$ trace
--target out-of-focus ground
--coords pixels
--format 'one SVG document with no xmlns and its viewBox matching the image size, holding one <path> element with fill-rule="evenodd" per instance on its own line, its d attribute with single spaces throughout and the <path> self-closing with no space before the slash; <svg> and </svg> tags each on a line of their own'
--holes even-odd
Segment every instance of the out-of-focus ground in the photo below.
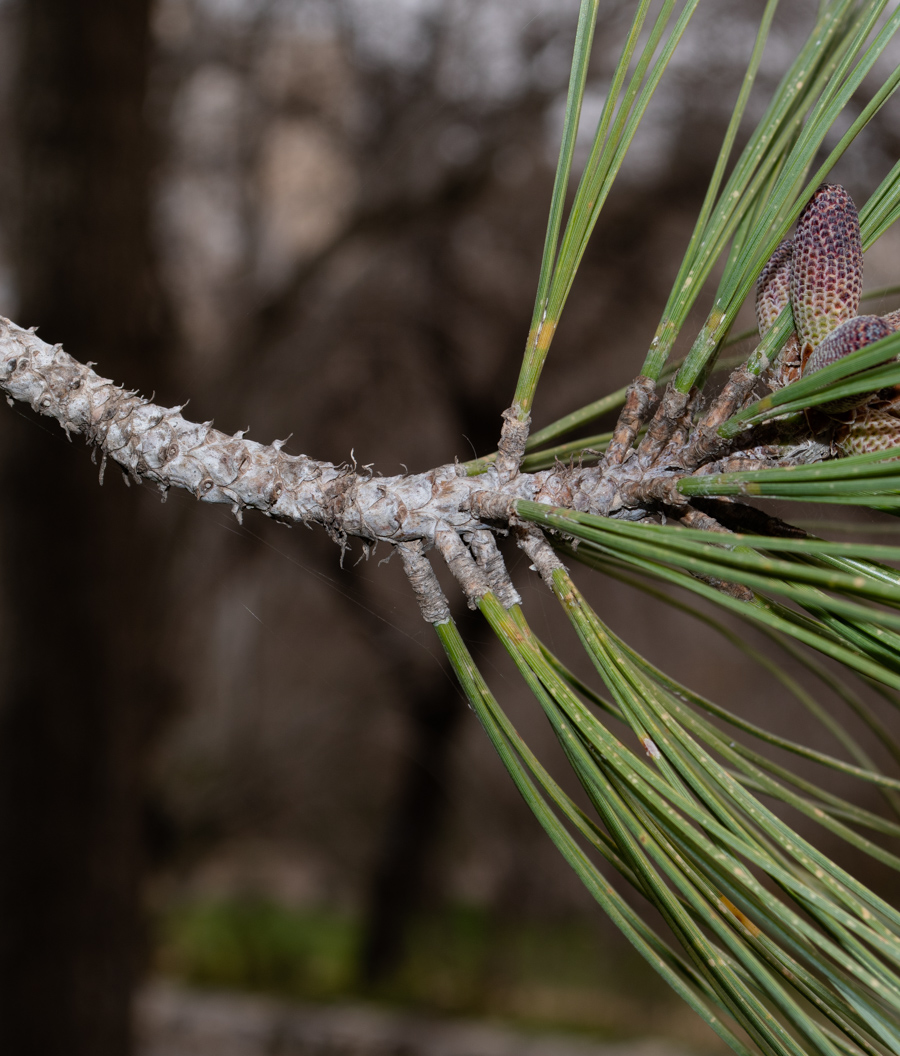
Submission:
<svg viewBox="0 0 900 1056">
<path fill-rule="evenodd" d="M 195 988 L 181 993 L 183 1003 L 208 988 L 241 988 L 316 1004 L 333 1020 L 340 1014 L 325 1011 L 334 1003 L 377 999 L 398 1021 L 428 1013 L 451 1020 L 477 1017 L 531 1031 L 566 1031 L 592 1040 L 625 1041 L 652 1035 L 669 1038 L 698 1053 L 724 1051 L 716 1036 L 693 1014 L 629 946 L 586 917 L 555 920 L 545 915 L 500 914 L 493 908 L 457 907 L 418 913 L 408 935 L 402 964 L 376 987 L 360 988 L 357 966 L 362 921 L 350 915 L 314 909 L 287 909 L 282 901 L 248 898 L 183 906 L 164 916 L 157 939 L 159 974 Z"/>
<path fill-rule="evenodd" d="M 197 993 L 158 983 L 144 990 L 137 1003 L 138 1056 L 687 1056 L 688 1050 L 673 1042 L 657 1039 L 620 1043 L 598 1043 L 563 1035 L 509 1029 L 484 1020 L 448 1020 L 434 1015 L 399 1013 L 368 1005 L 343 1002 L 333 1006 L 307 1006 L 230 993 Z"/>
</svg>

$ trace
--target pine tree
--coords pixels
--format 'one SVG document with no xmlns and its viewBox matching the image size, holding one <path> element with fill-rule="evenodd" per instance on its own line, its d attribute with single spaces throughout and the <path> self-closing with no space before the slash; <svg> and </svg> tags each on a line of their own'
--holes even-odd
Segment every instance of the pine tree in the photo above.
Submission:
<svg viewBox="0 0 900 1056">
<path fill-rule="evenodd" d="M 0 388 L 79 434 L 136 479 L 191 490 L 198 499 L 322 527 L 343 547 L 352 538 L 397 549 L 426 620 L 433 624 L 466 694 L 514 782 L 561 853 L 627 938 L 735 1051 L 787 1054 L 900 1051 L 900 913 L 789 826 L 785 811 L 797 812 L 866 856 L 895 869 L 900 859 L 874 839 L 900 835 L 900 778 L 883 772 L 837 716 L 837 703 L 849 707 L 896 764 L 900 747 L 872 705 L 873 694 L 896 707 L 900 685 L 900 548 L 819 538 L 766 512 L 766 499 L 851 505 L 894 515 L 900 506 L 898 317 L 864 314 L 861 257 L 900 215 L 900 162 L 858 212 L 849 192 L 828 181 L 832 168 L 900 84 L 900 68 L 878 77 L 900 26 L 900 12 L 881 0 L 827 0 L 755 128 L 744 130 L 744 117 L 778 1 L 768 0 L 698 220 L 642 367 L 628 389 L 602 397 L 543 430 L 528 434 L 537 385 L 582 255 L 645 112 L 700 0 L 638 0 L 583 171 L 566 210 L 598 1 L 581 3 L 561 148 L 532 323 L 518 384 L 494 455 L 417 474 L 385 478 L 224 434 L 125 390 L 8 321 L 0 333 Z M 633 651 L 592 609 L 567 566 L 575 563 L 647 591 L 683 616 L 703 619 L 775 674 L 842 744 L 846 760 L 779 736 L 693 691 Z M 432 568 L 429 551 L 447 564 L 465 595 L 500 639 L 544 712 L 593 809 L 587 813 L 567 794 L 517 732 L 471 657 Z M 564 610 L 598 678 L 597 689 L 578 678 L 531 631 L 495 537 L 509 532 Z M 738 311 L 754 297 L 760 341 L 715 390 Z M 884 814 L 846 800 L 828 789 L 829 771 L 856 778 L 883 793 Z M 673 363 L 672 348 L 718 268 L 710 309 L 686 357 Z M 763 656 L 708 614 L 710 606 L 769 636 L 774 651 Z M 669 930 L 655 930 L 610 881 L 602 860 L 645 897 Z M 826 768 L 816 781 L 770 759 L 769 745 Z M 565 438 L 616 407 L 620 416 L 613 432 L 572 441 Z M 821 701 L 786 673 L 782 659 L 802 665 L 821 690 Z M 846 117 L 849 127 L 826 153 L 825 136 Z M 630 742 L 613 732 L 611 719 L 625 725 Z"/>
</svg>

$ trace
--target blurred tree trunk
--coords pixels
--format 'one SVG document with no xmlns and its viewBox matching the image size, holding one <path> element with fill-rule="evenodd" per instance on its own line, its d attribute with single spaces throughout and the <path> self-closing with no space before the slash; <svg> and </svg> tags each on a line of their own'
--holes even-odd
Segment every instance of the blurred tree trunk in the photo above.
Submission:
<svg viewBox="0 0 900 1056">
<path fill-rule="evenodd" d="M 160 554 L 154 552 L 145 521 L 147 499 L 111 480 L 101 493 L 85 451 L 21 416 L 10 415 L 2 433 L 2 530 L 5 627 L 0 704 L 0 1050 L 12 1056 L 103 1056 L 130 1051 L 129 1002 L 143 955 L 139 891 L 142 857 L 141 825 L 145 758 L 164 694 L 154 654 L 161 630 Z M 24 0 L 20 9 L 20 59 L 14 100 L 21 197 L 16 203 L 14 262 L 19 293 L 18 318 L 80 358 L 95 359 L 104 374 L 132 384 L 161 384 L 162 315 L 150 249 L 149 182 L 152 147 L 144 117 L 150 48 L 148 0 Z"/>
<path fill-rule="evenodd" d="M 381 653 L 389 658 L 397 687 L 406 689 L 405 711 L 407 749 L 399 764 L 399 783 L 389 806 L 367 889 L 358 970 L 360 985 L 373 989 L 388 982 L 403 964 L 416 914 L 424 908 L 429 881 L 452 793 L 452 757 L 468 706 L 449 671 L 428 666 L 426 679 L 409 677 L 415 665 L 408 640 L 396 634 L 387 643 L 381 633 Z M 466 390 L 445 315 L 436 304 L 419 325 L 428 349 L 442 369 L 445 391 L 452 393 L 460 433 L 470 438 L 476 451 L 490 451 L 496 439 L 493 385 L 484 396 Z M 455 288 L 443 248 L 447 237 L 426 241 L 425 261 L 432 278 L 430 287 L 438 297 Z M 453 621 L 464 627 L 472 613 L 460 599 L 454 604 Z M 355 618 L 367 620 L 370 634 L 380 632 L 369 614 L 374 608 L 352 607 Z M 519 349 L 519 334 L 515 331 L 510 347 L 513 365 Z M 473 182 L 470 193 L 479 185 Z"/>
<path fill-rule="evenodd" d="M 402 962 L 415 912 L 420 909 L 428 871 L 444 818 L 450 771 L 451 748 L 465 710 L 456 689 L 442 673 L 433 693 L 420 693 L 407 703 L 407 721 L 410 746 L 398 789 L 387 818 L 369 887 L 359 968 L 360 982 L 366 987 L 375 986 L 388 980 Z"/>
</svg>

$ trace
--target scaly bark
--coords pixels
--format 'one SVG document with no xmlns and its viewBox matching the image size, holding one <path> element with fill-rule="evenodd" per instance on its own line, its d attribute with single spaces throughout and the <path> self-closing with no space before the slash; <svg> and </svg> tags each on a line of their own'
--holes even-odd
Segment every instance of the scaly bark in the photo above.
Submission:
<svg viewBox="0 0 900 1056">
<path fill-rule="evenodd" d="M 201 501 L 228 504 L 239 519 L 248 508 L 288 523 L 321 525 L 342 548 L 352 536 L 370 546 L 381 543 L 437 549 L 455 574 L 472 606 L 490 589 L 508 606 L 518 600 L 489 531 L 516 524 L 516 501 L 526 499 L 600 514 L 640 517 L 660 506 L 682 509 L 689 504 L 677 491 L 678 476 L 669 465 L 643 461 L 639 448 L 620 464 L 584 468 L 560 465 L 534 474 L 516 473 L 504 480 L 495 466 L 478 476 L 468 476 L 463 465 L 444 465 L 424 473 L 385 477 L 283 451 L 283 441 L 265 445 L 244 438 L 242 432 L 229 436 L 204 423 L 189 422 L 181 414 L 181 407 L 165 408 L 123 388 L 8 320 L 0 320 L 0 390 L 58 422 L 68 435 L 80 434 L 101 453 L 101 480 L 110 459 L 133 481 L 152 481 L 165 494 L 171 486 L 186 489 Z M 428 612 L 433 623 L 445 618 Z"/>
</svg>

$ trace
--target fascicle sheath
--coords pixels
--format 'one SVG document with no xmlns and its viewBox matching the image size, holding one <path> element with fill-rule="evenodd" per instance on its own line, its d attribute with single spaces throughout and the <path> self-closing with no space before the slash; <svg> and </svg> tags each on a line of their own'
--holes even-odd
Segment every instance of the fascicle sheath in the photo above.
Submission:
<svg viewBox="0 0 900 1056">
<path fill-rule="evenodd" d="M 858 214 L 853 200 L 842 186 L 826 184 L 819 188 L 800 216 L 793 244 L 790 297 L 804 361 L 825 339 L 831 331 L 857 315 L 862 287 L 862 252 Z"/>
</svg>

